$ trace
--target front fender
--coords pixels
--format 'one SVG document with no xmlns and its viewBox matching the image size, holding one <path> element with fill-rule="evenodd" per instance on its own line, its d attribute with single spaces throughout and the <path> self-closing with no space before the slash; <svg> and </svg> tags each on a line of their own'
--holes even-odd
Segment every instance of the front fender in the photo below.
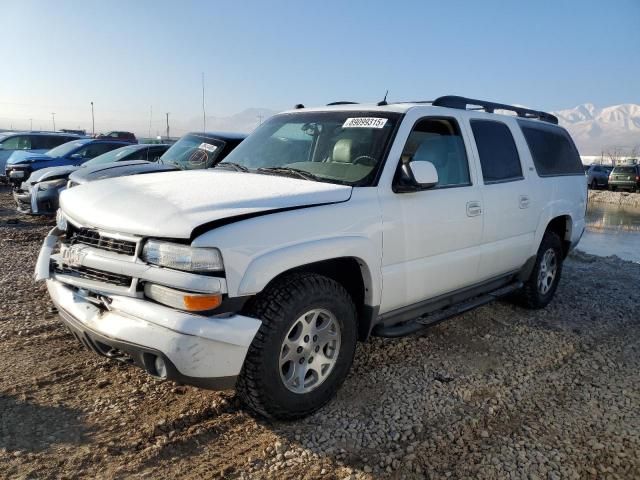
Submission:
<svg viewBox="0 0 640 480">
<path fill-rule="evenodd" d="M 309 264 L 326 260 L 348 257 L 355 258 L 360 266 L 365 287 L 365 304 L 370 305 L 379 305 L 381 293 L 380 257 L 373 243 L 367 238 L 360 236 L 344 236 L 340 237 L 317 240 L 291 245 L 265 253 L 252 260 L 245 271 L 239 284 L 238 295 L 253 295 L 261 291 L 277 276 L 289 270 Z"/>
</svg>

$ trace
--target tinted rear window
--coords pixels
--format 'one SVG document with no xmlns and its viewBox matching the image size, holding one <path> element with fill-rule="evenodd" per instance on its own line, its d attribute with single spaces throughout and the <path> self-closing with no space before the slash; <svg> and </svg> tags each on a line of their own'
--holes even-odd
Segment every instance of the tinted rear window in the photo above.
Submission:
<svg viewBox="0 0 640 480">
<path fill-rule="evenodd" d="M 479 154 L 484 182 L 491 183 L 522 179 L 522 171 L 519 157 L 515 142 L 508 126 L 500 121 L 471 120 L 471 126 Z"/>
<path fill-rule="evenodd" d="M 620 174 L 635 174 L 636 172 L 636 168 L 632 166 L 628 166 L 628 167 L 615 167 L 613 173 Z"/>
<path fill-rule="evenodd" d="M 526 122 L 519 122 L 520 125 L 530 150 L 537 173 L 541 176 L 548 176 L 582 174 L 584 173 L 581 159 L 577 150 L 573 142 L 565 131 L 561 129 L 545 125 L 537 125 L 533 126 Z"/>
</svg>

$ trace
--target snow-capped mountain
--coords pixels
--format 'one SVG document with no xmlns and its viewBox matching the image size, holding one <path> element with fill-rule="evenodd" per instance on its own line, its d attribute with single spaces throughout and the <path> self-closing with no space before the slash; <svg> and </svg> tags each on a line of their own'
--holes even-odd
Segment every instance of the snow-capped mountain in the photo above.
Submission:
<svg viewBox="0 0 640 480">
<path fill-rule="evenodd" d="M 559 119 L 560 124 L 569 130 L 582 155 L 596 155 L 613 148 L 628 150 L 640 145 L 640 104 L 623 104 L 600 108 L 588 103 L 569 109 L 553 112 Z"/>
</svg>

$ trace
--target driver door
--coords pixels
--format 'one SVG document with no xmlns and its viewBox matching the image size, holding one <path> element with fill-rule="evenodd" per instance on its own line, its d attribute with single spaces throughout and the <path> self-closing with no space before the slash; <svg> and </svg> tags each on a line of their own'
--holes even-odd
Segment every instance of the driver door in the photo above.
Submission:
<svg viewBox="0 0 640 480">
<path fill-rule="evenodd" d="M 437 169 L 439 181 L 435 187 L 410 193 L 395 193 L 392 188 L 380 190 L 383 215 L 383 252 L 382 265 L 383 291 L 380 314 L 416 304 L 478 283 L 481 244 L 483 224 L 482 197 L 475 178 L 475 166 L 467 153 L 471 151 L 456 119 L 444 117 L 423 117 L 416 119 L 409 133 L 399 162 L 431 161 Z M 399 181 L 397 174 L 393 182 Z"/>
</svg>

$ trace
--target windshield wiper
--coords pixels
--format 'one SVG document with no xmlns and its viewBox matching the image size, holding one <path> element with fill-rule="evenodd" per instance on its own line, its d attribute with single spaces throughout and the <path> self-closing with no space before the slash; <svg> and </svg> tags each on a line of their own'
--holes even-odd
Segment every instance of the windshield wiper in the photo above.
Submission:
<svg viewBox="0 0 640 480">
<path fill-rule="evenodd" d="M 290 176 L 296 176 L 303 179 L 313 181 L 325 181 L 325 180 L 307 171 L 300 169 L 289 167 L 261 167 L 256 170 L 257 172 L 276 173 L 281 173 L 286 174 Z"/>
<path fill-rule="evenodd" d="M 232 162 L 222 162 L 217 164 L 215 168 L 227 167 L 227 166 L 231 168 L 236 171 L 247 172 L 250 170 L 246 167 L 242 165 Z"/>
</svg>

